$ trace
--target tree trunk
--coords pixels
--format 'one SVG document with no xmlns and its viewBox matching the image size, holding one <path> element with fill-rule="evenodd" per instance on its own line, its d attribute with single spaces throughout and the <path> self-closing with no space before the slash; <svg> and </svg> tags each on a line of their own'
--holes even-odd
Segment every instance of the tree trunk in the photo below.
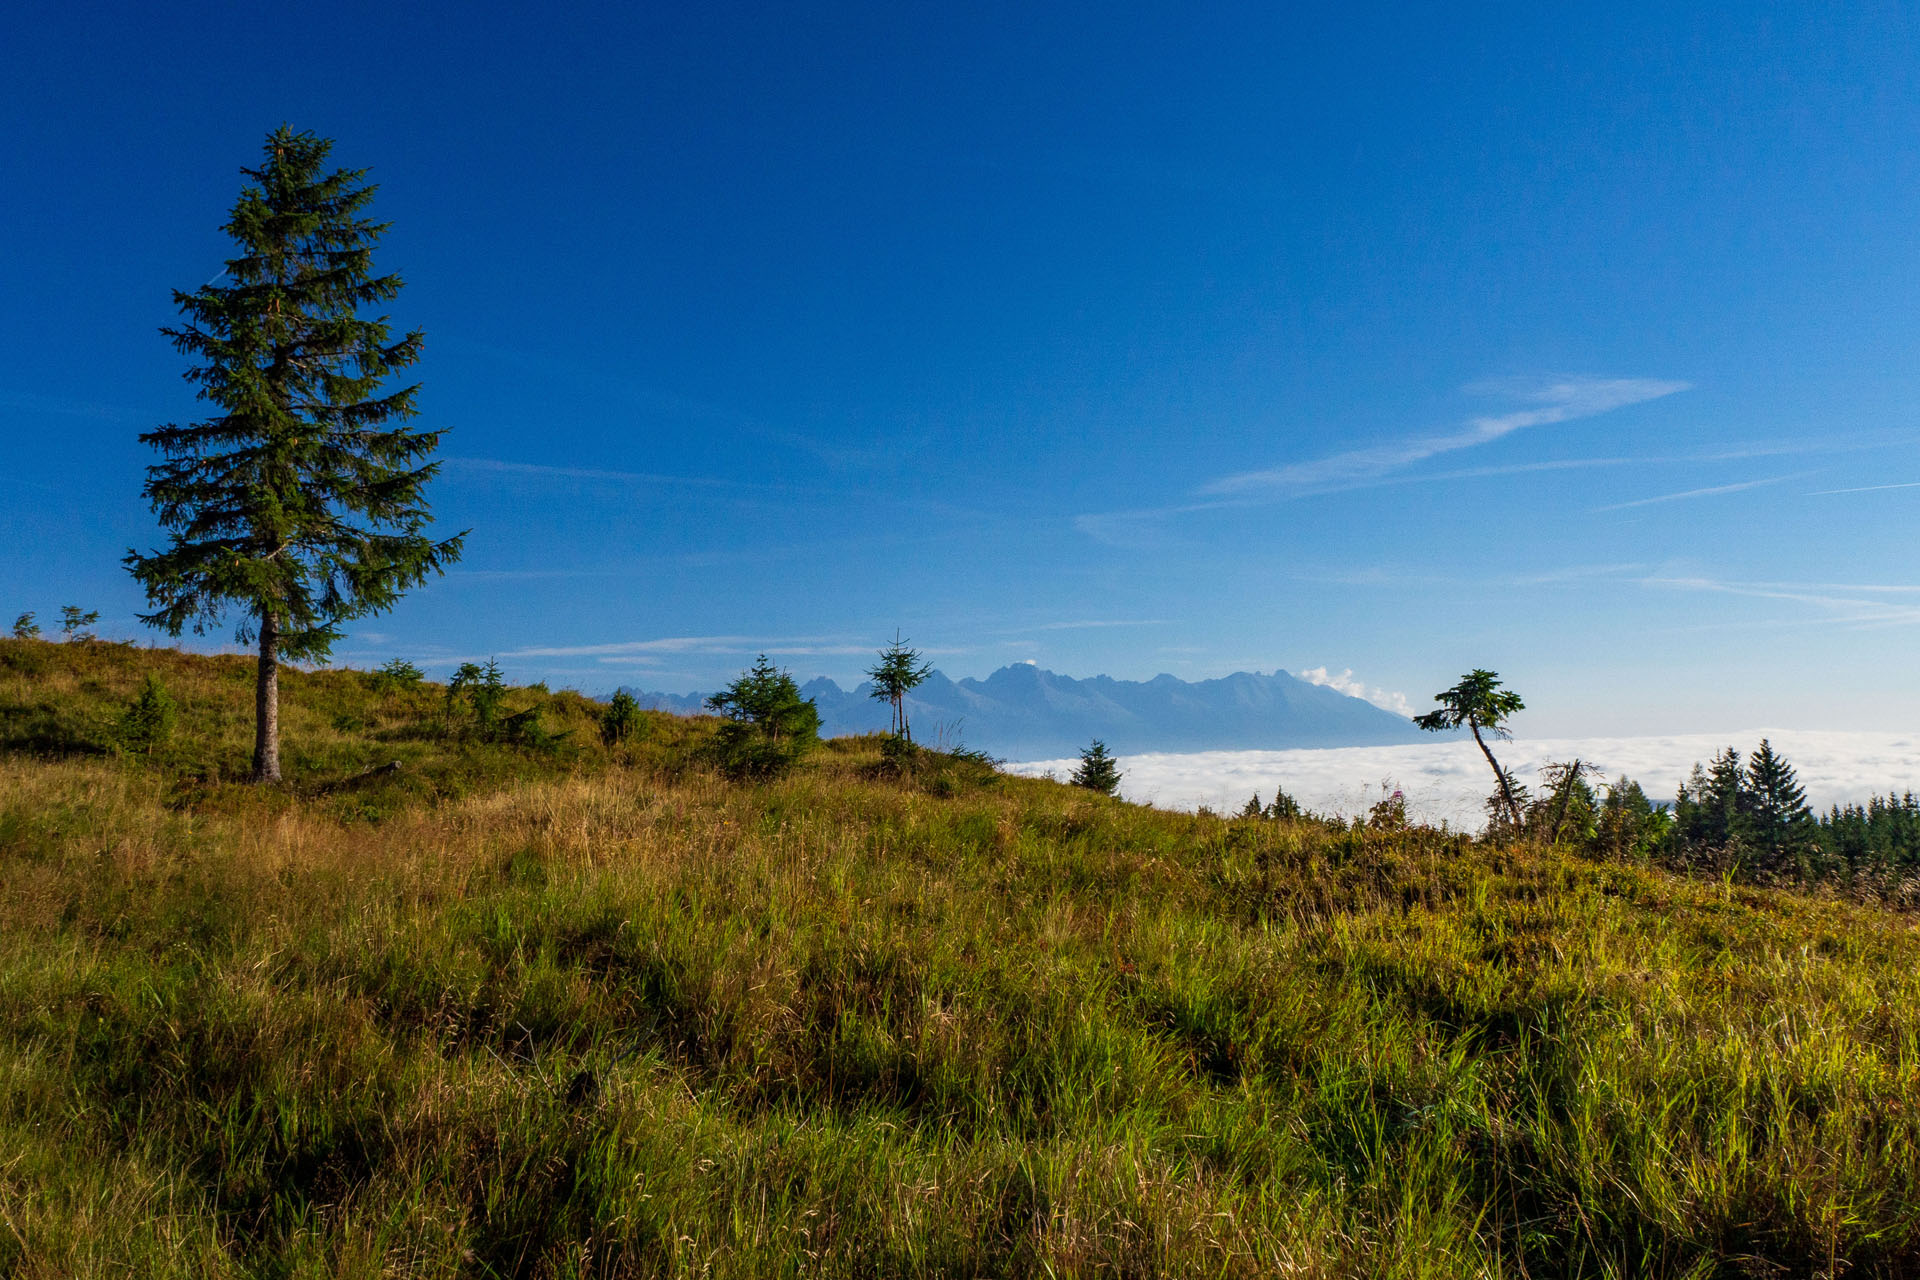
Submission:
<svg viewBox="0 0 1920 1280">
<path fill-rule="evenodd" d="M 256 782 L 281 782 L 278 712 L 278 623 L 271 613 L 262 613 L 259 630 L 259 653 L 256 687 L 256 735 L 252 779 Z"/>
<path fill-rule="evenodd" d="M 1507 776 L 1498 764 L 1481 736 L 1478 724 L 1469 717 L 1468 723 L 1474 739 L 1493 770 L 1512 823 L 1517 833 L 1522 823 L 1517 803 L 1510 788 Z"/>
</svg>

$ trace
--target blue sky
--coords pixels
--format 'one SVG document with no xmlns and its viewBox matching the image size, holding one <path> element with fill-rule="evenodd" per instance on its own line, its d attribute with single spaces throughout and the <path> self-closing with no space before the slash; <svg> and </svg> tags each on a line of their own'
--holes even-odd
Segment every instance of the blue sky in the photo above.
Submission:
<svg viewBox="0 0 1920 1280">
<path fill-rule="evenodd" d="M 1495 667 L 1528 698 L 1531 733 L 1906 728 L 1920 707 L 1920 575 L 1913 566 L 1920 495 L 1920 46 L 1911 12 L 1888 6 L 1355 8 L 1316 14 L 1263 6 L 569 6 L 558 20 L 520 7 L 328 5 L 323 23 L 286 6 L 14 6 L 0 51 L 0 439 L 0 610 L 98 607 L 108 634 L 139 636 L 140 597 L 118 558 L 158 536 L 142 499 L 143 429 L 195 413 L 181 358 L 157 332 L 174 318 L 169 292 L 214 277 L 228 249 L 218 230 L 266 131 L 283 121 L 334 138 L 339 163 L 370 168 L 390 230 L 378 261 L 407 280 L 392 317 L 427 332 L 422 425 L 452 427 L 432 501 L 444 528 L 474 530 L 460 568 L 351 631 L 341 661 L 499 656 L 510 675 L 586 688 L 710 689 L 768 649 L 800 673 L 851 677 L 897 627 L 958 676 L 1028 659 L 1077 676 L 1316 669 L 1419 704 L 1471 666 Z"/>
</svg>

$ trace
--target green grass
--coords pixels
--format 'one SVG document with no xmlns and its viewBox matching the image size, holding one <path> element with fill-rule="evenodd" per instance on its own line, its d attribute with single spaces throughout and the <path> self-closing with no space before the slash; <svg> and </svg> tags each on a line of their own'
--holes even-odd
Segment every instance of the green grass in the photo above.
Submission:
<svg viewBox="0 0 1920 1280">
<path fill-rule="evenodd" d="M 242 662 L 95 646 L 0 647 L 0 1274 L 191 1276 L 1739 1276 L 1920 1274 L 1920 932 L 1911 916 L 1830 899 L 1699 881 L 1426 832 L 1368 832 L 1168 814 L 1037 780 L 889 774 L 873 739 L 836 743 L 778 784 L 731 785 L 697 764 L 704 724 L 660 719 L 641 748 L 608 752 L 590 732 L 591 707 L 558 697 L 550 726 L 577 729 L 558 753 L 439 740 L 429 731 L 436 692 L 391 707 L 350 672 L 288 677 L 289 789 L 264 795 L 243 786 L 249 689 Z M 85 733 L 134 692 L 151 669 L 182 699 L 182 737 L 155 759 L 92 749 Z M 406 762 L 372 804 L 323 784 L 394 757 Z"/>
</svg>

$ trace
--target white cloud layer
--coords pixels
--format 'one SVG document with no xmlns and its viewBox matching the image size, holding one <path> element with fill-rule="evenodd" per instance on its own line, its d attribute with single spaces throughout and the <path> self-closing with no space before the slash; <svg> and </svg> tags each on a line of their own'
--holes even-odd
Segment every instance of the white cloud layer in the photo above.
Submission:
<svg viewBox="0 0 1920 1280">
<path fill-rule="evenodd" d="M 1355 678 L 1350 668 L 1336 674 L 1330 674 L 1326 666 L 1307 669 L 1294 673 L 1301 679 L 1313 684 L 1332 688 L 1347 695 L 1360 698 L 1381 708 L 1411 718 L 1415 713 L 1405 694 L 1375 686 L 1369 686 Z"/>
<path fill-rule="evenodd" d="M 1393 747 L 1143 754 L 1121 757 L 1121 794 L 1131 800 L 1186 811 L 1205 805 L 1220 811 L 1238 810 L 1253 792 L 1270 801 L 1277 784 L 1310 810 L 1353 816 L 1398 787 L 1405 794 L 1410 815 L 1421 821 L 1475 830 L 1484 825 L 1484 799 L 1493 787 L 1491 771 L 1470 739 Z M 1657 801 L 1670 800 L 1691 767 L 1729 746 L 1748 755 L 1764 736 L 1790 760 L 1816 809 L 1920 787 L 1920 734 L 1757 729 L 1727 734 L 1691 734 L 1624 738 L 1546 739 L 1511 743 L 1497 751 L 1503 763 L 1531 787 L 1542 764 L 1579 758 L 1600 767 L 1610 780 L 1631 776 Z M 1023 775 L 1068 777 L 1077 760 L 1010 763 L 1007 771 Z"/>
</svg>

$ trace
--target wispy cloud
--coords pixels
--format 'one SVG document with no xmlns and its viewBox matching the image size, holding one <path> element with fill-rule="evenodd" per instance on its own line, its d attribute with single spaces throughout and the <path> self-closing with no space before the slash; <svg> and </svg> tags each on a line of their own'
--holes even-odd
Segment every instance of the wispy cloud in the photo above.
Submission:
<svg viewBox="0 0 1920 1280">
<path fill-rule="evenodd" d="M 1503 395 L 1531 405 L 1506 414 L 1471 418 L 1458 430 L 1353 450 L 1274 468 L 1226 476 L 1201 486 L 1190 501 L 1155 508 L 1089 513 L 1074 516 L 1073 525 L 1081 533 L 1112 546 L 1135 549 L 1161 546 L 1167 540 L 1159 527 L 1169 518 L 1206 511 L 1384 486 L 1426 484 L 1531 473 L 1634 465 L 1644 459 L 1617 457 L 1550 460 L 1402 474 L 1405 468 L 1438 456 L 1492 442 L 1527 428 L 1584 418 L 1687 390 L 1691 384 L 1673 380 L 1570 377 L 1541 382 L 1509 380 L 1471 385 L 1467 391 Z"/>
<path fill-rule="evenodd" d="M 1613 577 L 1646 570 L 1647 566 L 1639 563 L 1624 563 L 1569 566 L 1563 568 L 1516 576 L 1507 581 L 1513 586 L 1540 586 L 1574 582 L 1583 582 L 1594 578 Z"/>
<path fill-rule="evenodd" d="M 1687 390 L 1690 383 L 1657 379 L 1569 377 L 1536 384 L 1510 381 L 1481 384 L 1468 389 L 1510 397 L 1531 406 L 1502 414 L 1472 417 L 1457 430 L 1395 441 L 1274 468 L 1231 475 L 1209 483 L 1199 492 L 1210 495 L 1285 495 L 1366 481 L 1436 456 L 1486 444 L 1525 429 L 1589 417 Z"/>
<path fill-rule="evenodd" d="M 1595 513 L 1603 513 L 1677 501 L 1735 493 L 1783 482 L 1807 474 L 1803 472 L 1729 484 L 1698 488 L 1597 507 L 1590 510 Z"/>
<path fill-rule="evenodd" d="M 897 429 L 863 447 L 840 440 L 826 441 L 786 427 L 774 425 L 731 407 L 641 382 L 610 372 L 602 365 L 521 347 L 511 347 L 453 336 L 436 340 L 438 346 L 454 346 L 485 358 L 488 364 L 503 364 L 571 384 L 594 395 L 639 409 L 650 424 L 662 421 L 691 425 L 709 434 L 750 435 L 807 454 L 839 469 L 869 469 L 893 463 L 903 452 Z"/>
<path fill-rule="evenodd" d="M 1881 431 L 1834 434 L 1823 428 L 1809 428 L 1806 433 L 1788 438 L 1733 443 L 1662 461 L 1687 462 L 1745 460 L 1761 458 L 1816 454 L 1825 455 L 1862 452 L 1907 446 L 1920 439 L 1920 435 L 1912 431 Z"/>
<path fill-rule="evenodd" d="M 1403 693 L 1369 685 L 1355 678 L 1350 668 L 1331 674 L 1326 666 L 1304 669 L 1295 673 L 1299 678 L 1315 685 L 1327 687 L 1350 696 L 1360 698 L 1380 708 L 1409 717 L 1414 714 L 1412 705 Z"/>
<path fill-rule="evenodd" d="M 1586 584 L 1596 579 L 1615 578 L 1627 579 L 1628 575 L 1645 573 L 1650 566 L 1643 563 L 1607 563 L 1571 565 L 1503 576 L 1477 573 L 1463 574 L 1405 570 L 1383 565 L 1313 571 L 1292 571 L 1286 576 L 1293 581 L 1330 585 L 1387 588 L 1418 588 L 1451 587 L 1505 589 L 1556 586 L 1566 584 Z"/>
<path fill-rule="evenodd" d="M 1920 482 L 1903 482 L 1886 484 L 1812 491 L 1806 496 L 1826 496 L 1916 488 L 1920 488 Z"/>
<path fill-rule="evenodd" d="M 1823 621 L 1865 627 L 1920 624 L 1920 605 L 1884 599 L 1879 597 L 1920 592 L 1920 587 L 1906 585 L 1805 583 L 1724 580 L 1703 576 L 1654 576 L 1642 579 L 1644 585 L 1663 589 L 1719 594 L 1778 601 L 1808 606 L 1820 611 Z"/>
</svg>

